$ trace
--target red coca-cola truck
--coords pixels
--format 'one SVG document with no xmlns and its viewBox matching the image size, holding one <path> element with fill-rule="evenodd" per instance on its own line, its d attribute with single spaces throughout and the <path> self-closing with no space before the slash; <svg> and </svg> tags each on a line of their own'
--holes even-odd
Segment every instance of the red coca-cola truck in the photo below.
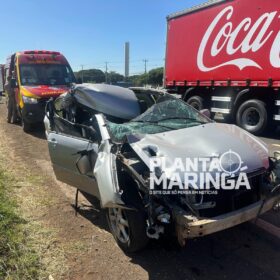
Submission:
<svg viewBox="0 0 280 280">
<path fill-rule="evenodd" d="M 168 16 L 166 60 L 165 71 L 165 87 L 170 91 L 180 94 L 182 98 L 197 109 L 209 109 L 214 117 L 234 122 L 251 133 L 260 134 L 268 128 L 275 127 L 280 120 L 280 1 L 270 0 L 217 0 L 208 2 L 187 10 Z"/>
</svg>

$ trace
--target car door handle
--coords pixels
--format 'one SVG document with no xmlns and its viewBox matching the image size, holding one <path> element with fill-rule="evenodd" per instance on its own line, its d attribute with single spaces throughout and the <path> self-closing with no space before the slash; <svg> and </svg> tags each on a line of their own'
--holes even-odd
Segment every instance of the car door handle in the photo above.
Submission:
<svg viewBox="0 0 280 280">
<path fill-rule="evenodd" d="M 54 138 L 53 138 L 49 140 L 49 144 L 50 143 L 55 147 L 57 144 L 57 140 Z"/>
</svg>

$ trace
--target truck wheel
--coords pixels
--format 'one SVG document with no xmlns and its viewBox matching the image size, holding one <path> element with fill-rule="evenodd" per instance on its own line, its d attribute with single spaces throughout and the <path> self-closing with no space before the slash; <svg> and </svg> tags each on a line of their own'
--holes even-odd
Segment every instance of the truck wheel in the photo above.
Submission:
<svg viewBox="0 0 280 280">
<path fill-rule="evenodd" d="M 187 101 L 187 105 L 188 104 L 194 108 L 199 111 L 203 109 L 204 109 L 204 101 L 202 97 L 198 96 L 194 96 L 190 97 Z"/>
<path fill-rule="evenodd" d="M 236 119 L 237 125 L 241 127 L 251 133 L 257 135 L 259 135 L 266 129 L 268 120 L 268 114 L 266 108 L 265 103 L 259 100 L 253 99 L 254 100 L 249 100 L 243 103 L 239 108 L 237 112 Z"/>
<path fill-rule="evenodd" d="M 143 212 L 139 210 L 129 210 L 118 208 L 106 208 L 106 214 L 109 227 L 112 234 L 120 248 L 125 252 L 130 253 L 138 251 L 146 247 L 149 240 L 146 233 L 146 221 L 145 216 Z"/>
<path fill-rule="evenodd" d="M 28 133 L 32 131 L 32 125 L 23 120 L 22 121 L 22 127 L 24 132 Z"/>
</svg>

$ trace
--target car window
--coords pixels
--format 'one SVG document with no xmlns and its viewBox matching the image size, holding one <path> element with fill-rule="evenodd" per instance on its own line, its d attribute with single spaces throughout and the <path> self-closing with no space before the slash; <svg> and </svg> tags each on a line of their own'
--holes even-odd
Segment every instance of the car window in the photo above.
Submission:
<svg viewBox="0 0 280 280">
<path fill-rule="evenodd" d="M 59 97 L 55 100 L 54 105 L 55 111 L 58 116 L 63 117 L 62 105 L 63 99 L 65 97 L 61 96 Z"/>
<path fill-rule="evenodd" d="M 138 100 L 146 103 L 147 107 L 148 108 L 152 106 L 156 103 L 154 96 L 152 95 L 140 92 L 139 92 L 135 94 L 137 95 L 135 96 L 139 99 Z"/>
<path fill-rule="evenodd" d="M 55 115 L 54 120 L 55 131 L 59 133 L 63 134 L 80 138 L 83 138 L 81 129 L 77 128 L 74 124 L 65 119 L 62 118 L 58 116 L 56 116 Z"/>
<path fill-rule="evenodd" d="M 57 132 L 71 136 L 82 138 L 95 142 L 99 141 L 98 134 L 96 128 L 92 119 L 92 115 L 77 106 L 74 99 L 72 95 L 68 93 L 66 93 L 57 98 L 54 103 L 54 108 L 55 114 L 54 121 L 55 129 Z"/>
</svg>

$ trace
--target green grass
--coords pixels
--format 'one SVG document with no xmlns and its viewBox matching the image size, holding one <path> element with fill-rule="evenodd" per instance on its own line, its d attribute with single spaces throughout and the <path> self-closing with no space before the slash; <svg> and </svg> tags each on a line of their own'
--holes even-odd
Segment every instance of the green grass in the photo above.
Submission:
<svg viewBox="0 0 280 280">
<path fill-rule="evenodd" d="M 8 280 L 13 279 L 18 279 L 22 280 L 29 279 L 39 279 L 40 277 L 41 266 L 40 259 L 37 253 L 32 249 L 31 242 L 29 239 L 29 232 L 28 223 L 18 214 L 19 210 L 13 195 L 17 190 L 14 186 L 14 180 L 11 175 L 4 172 L 0 168 L 0 280 L 4 279 Z"/>
</svg>

